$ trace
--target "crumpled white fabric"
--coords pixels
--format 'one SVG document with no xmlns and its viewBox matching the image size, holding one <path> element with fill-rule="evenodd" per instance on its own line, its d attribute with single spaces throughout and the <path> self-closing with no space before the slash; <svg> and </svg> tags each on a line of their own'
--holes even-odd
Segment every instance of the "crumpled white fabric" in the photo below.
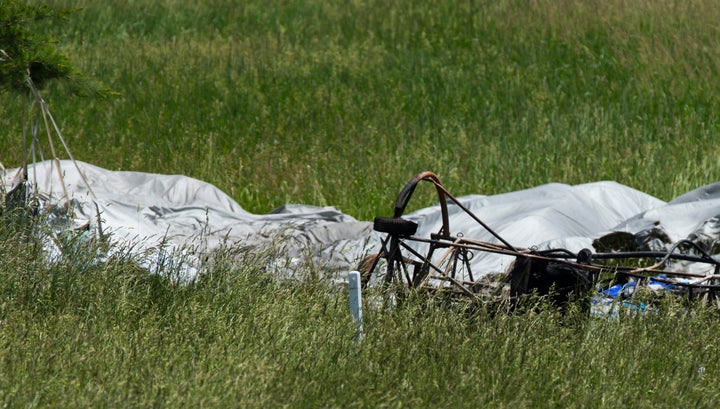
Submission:
<svg viewBox="0 0 720 409">
<path fill-rule="evenodd" d="M 82 162 L 60 161 L 62 182 L 51 160 L 28 166 L 28 180 L 33 191 L 43 197 L 46 205 L 53 204 L 60 207 L 67 202 L 61 183 L 65 184 L 77 224 L 87 223 L 94 232 L 99 228 L 117 244 L 130 244 L 138 253 L 163 245 L 165 249 L 195 252 L 198 262 L 187 274 L 191 279 L 201 266 L 200 257 L 223 246 L 241 247 L 278 246 L 290 260 L 308 259 L 327 272 L 343 275 L 357 266 L 358 261 L 368 254 L 378 251 L 382 235 L 373 231 L 371 222 L 357 220 L 334 207 L 289 204 L 263 215 L 249 213 L 230 197 L 212 185 L 186 176 L 108 170 Z M 593 240 L 613 231 L 623 231 L 635 234 L 654 227 L 663 229 L 674 241 L 697 233 L 717 237 L 720 232 L 720 182 L 687 193 L 668 203 L 610 180 L 573 186 L 555 183 L 524 190 L 490 196 L 472 195 L 461 197 L 460 201 L 509 243 L 522 248 L 564 248 L 574 252 L 591 247 Z M 492 242 L 498 241 L 456 206 L 449 205 L 451 234 Z M 436 205 L 413 212 L 403 217 L 420 223 L 417 236 L 427 237 L 441 228 L 440 206 Z M 474 255 L 472 268 L 476 275 L 505 271 L 512 258 L 485 253 Z M 1 189 L 7 193 L 16 183 L 17 168 L 2 172 Z M 388 209 L 392 208 L 396 196 L 389 196 Z M 422 252 L 424 245 L 415 243 L 416 248 Z"/>
</svg>

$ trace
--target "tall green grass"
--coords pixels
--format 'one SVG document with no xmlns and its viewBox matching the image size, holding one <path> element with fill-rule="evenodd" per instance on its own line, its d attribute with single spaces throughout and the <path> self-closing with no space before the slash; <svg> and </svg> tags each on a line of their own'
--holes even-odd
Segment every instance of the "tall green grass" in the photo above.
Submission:
<svg viewBox="0 0 720 409">
<path fill-rule="evenodd" d="M 121 94 L 114 99 L 94 100 L 70 97 L 59 84 L 44 93 L 76 158 L 111 169 L 187 174 L 216 184 L 248 210 L 261 213 L 287 202 L 334 205 L 360 219 L 389 214 L 397 191 L 415 172 L 433 170 L 454 194 L 503 192 L 550 182 L 580 183 L 604 179 L 616 180 L 665 199 L 718 179 L 719 38 L 720 9 L 715 2 L 548 1 L 202 1 L 75 2 L 52 0 L 50 5 L 84 7 L 68 21 L 37 29 L 53 32 L 79 68 Z M 663 313 L 589 321 L 564 318 L 546 307 L 529 314 L 509 315 L 442 306 L 419 297 L 392 309 L 369 302 L 365 311 L 365 338 L 358 344 L 344 291 L 323 282 L 281 283 L 265 269 L 267 255 L 251 255 L 232 263 L 218 263 L 196 283 L 181 286 L 161 275 L 150 275 L 123 251 L 99 263 L 93 243 L 81 246 L 71 257 L 48 263 L 40 246 L 5 216 L 0 229 L 0 401 L 10 407 L 185 406 L 228 407 L 636 407 L 718 406 L 718 317 L 714 311 L 696 307 L 691 314 L 672 302 Z M 0 95 L 0 163 L 18 166 L 22 157 L 20 99 L 10 95 Z M 416 207 L 433 203 L 433 192 L 418 192 Z"/>
<path fill-rule="evenodd" d="M 5 216 L 0 235 L 0 404 L 11 407 L 231 407 L 636 407 L 716 407 L 720 400 L 717 384 L 720 367 L 720 350 L 715 341 L 719 328 L 717 310 L 699 306 L 689 311 L 671 299 L 652 315 L 621 315 L 616 319 L 586 320 L 572 311 L 564 316 L 542 304 L 529 313 L 511 315 L 464 304 L 449 305 L 415 295 L 393 308 L 376 301 L 378 294 L 366 293 L 364 338 L 359 342 L 344 290 L 319 281 L 281 282 L 263 267 L 272 253 L 250 254 L 229 264 L 221 253 L 211 269 L 190 285 L 178 285 L 160 275 L 152 275 L 137 266 L 136 259 L 120 252 L 102 261 L 79 262 L 105 249 L 87 243 L 72 256 L 47 262 L 32 239 L 24 230 L 9 229 Z"/>
<path fill-rule="evenodd" d="M 95 2 L 49 2 L 56 5 L 84 7 L 69 21 L 47 28 L 61 37 L 61 46 L 82 69 L 123 95 L 106 101 L 71 98 L 55 87 L 45 93 L 79 159 L 110 168 L 188 174 L 214 183 L 251 211 L 263 212 L 287 202 L 330 204 L 363 219 L 389 212 L 390 202 L 402 183 L 421 170 L 434 170 L 453 192 L 490 194 L 553 182 L 576 183 L 612 179 L 666 199 L 715 180 L 719 164 L 715 139 L 718 128 L 718 6 L 710 1 L 641 3 L 620 1 L 450 2 L 303 1 L 241 2 L 215 1 L 190 4 L 184 1 L 136 2 L 108 5 Z M 17 165 L 21 157 L 19 99 L 2 96 L 0 159 L 6 166 Z M 429 194 L 421 205 L 432 203 Z"/>
</svg>

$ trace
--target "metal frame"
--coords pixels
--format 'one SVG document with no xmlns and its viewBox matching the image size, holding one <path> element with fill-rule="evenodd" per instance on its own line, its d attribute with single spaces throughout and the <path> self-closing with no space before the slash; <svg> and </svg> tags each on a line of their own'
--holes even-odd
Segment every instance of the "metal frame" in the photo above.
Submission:
<svg viewBox="0 0 720 409">
<path fill-rule="evenodd" d="M 400 284 L 402 288 L 424 290 L 435 293 L 439 291 L 481 299 L 506 296 L 512 301 L 531 294 L 546 294 L 549 286 L 566 294 L 579 288 L 594 289 L 602 281 L 621 283 L 633 281 L 639 286 L 651 281 L 670 284 L 677 287 L 675 292 L 684 292 L 690 298 L 701 295 L 720 304 L 717 295 L 720 290 L 720 263 L 695 243 L 685 239 L 675 243 L 666 251 L 647 251 L 596 253 L 587 248 L 575 253 L 566 249 L 537 250 L 515 247 L 494 231 L 447 190 L 433 172 L 422 172 L 410 180 L 396 198 L 393 218 L 376 217 L 375 230 L 386 233 L 379 252 L 366 262 L 364 278 L 365 284 L 372 275 L 380 275 L 385 285 Z M 440 231 L 427 237 L 415 236 L 414 223 L 401 218 L 419 182 L 427 182 L 433 185 L 438 195 L 442 220 Z M 485 252 L 516 257 L 516 261 L 500 282 L 489 280 L 472 271 L 470 262 L 475 252 Z M 455 205 L 497 239 L 497 244 L 452 234 L 448 213 L 448 201 Z M 712 274 L 699 274 L 668 269 L 668 262 L 673 260 L 709 264 L 714 268 Z M 423 254 L 412 248 L 407 242 L 427 243 L 429 249 Z M 655 261 L 652 265 L 644 267 L 640 265 L 641 259 Z M 682 248 L 692 249 L 695 254 L 677 252 Z M 635 265 L 623 264 L 634 259 Z M 690 282 L 676 281 L 680 277 Z M 560 304 L 567 299 L 560 297 Z M 384 259 L 384 272 L 381 266 Z"/>
</svg>

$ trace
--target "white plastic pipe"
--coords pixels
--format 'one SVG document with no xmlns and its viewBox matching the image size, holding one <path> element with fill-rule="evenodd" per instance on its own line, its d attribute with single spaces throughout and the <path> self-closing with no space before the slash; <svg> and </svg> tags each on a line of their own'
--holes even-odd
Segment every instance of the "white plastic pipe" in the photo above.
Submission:
<svg viewBox="0 0 720 409">
<path fill-rule="evenodd" d="M 349 298 L 350 310 L 358 327 L 358 340 L 361 340 L 363 335 L 362 312 L 362 303 L 361 286 L 360 273 L 357 271 L 353 271 L 349 273 L 348 278 Z"/>
</svg>

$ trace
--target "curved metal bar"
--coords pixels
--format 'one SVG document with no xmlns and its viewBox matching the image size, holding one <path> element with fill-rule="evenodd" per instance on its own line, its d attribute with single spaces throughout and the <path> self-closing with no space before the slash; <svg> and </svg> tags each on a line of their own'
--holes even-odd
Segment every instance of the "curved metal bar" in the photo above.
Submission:
<svg viewBox="0 0 720 409">
<path fill-rule="evenodd" d="M 440 233 L 443 237 L 449 237 L 450 235 L 448 211 L 447 210 L 447 204 L 445 198 L 446 190 L 443 188 L 437 175 L 430 171 L 426 171 L 420 173 L 414 177 L 407 183 L 398 196 L 395 203 L 395 208 L 394 217 L 401 217 L 418 183 L 423 180 L 431 182 L 436 188 L 438 194 L 441 211 L 443 227 Z"/>
<path fill-rule="evenodd" d="M 493 230 L 449 192 L 442 184 L 437 175 L 429 171 L 419 173 L 407 183 L 398 196 L 395 203 L 395 210 L 394 217 L 401 217 L 404 212 L 411 197 L 418 183 L 423 180 L 430 182 L 434 185 L 438 194 L 441 212 L 443 226 L 440 235 L 444 238 L 450 238 L 450 231 L 448 211 L 446 198 L 450 200 L 472 218 L 509 249 L 515 251 L 517 249 Z"/>
</svg>

